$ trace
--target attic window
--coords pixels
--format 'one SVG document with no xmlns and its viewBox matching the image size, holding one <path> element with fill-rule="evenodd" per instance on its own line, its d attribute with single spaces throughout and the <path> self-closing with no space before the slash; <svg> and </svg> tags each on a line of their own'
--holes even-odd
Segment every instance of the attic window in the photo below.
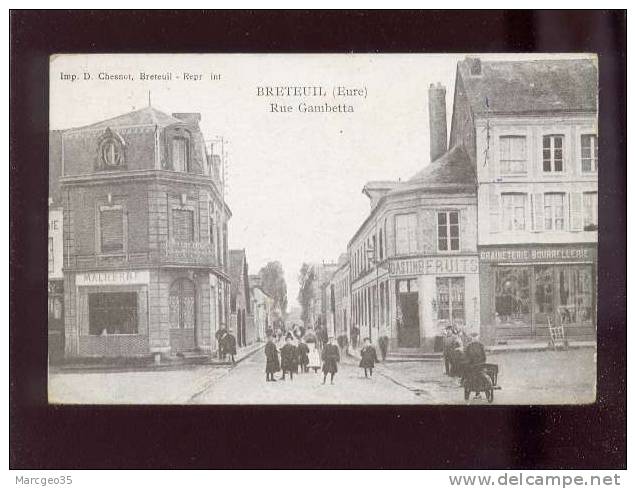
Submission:
<svg viewBox="0 0 636 489">
<path fill-rule="evenodd" d="M 101 168 L 119 168 L 124 166 L 124 147 L 123 140 L 116 134 L 110 130 L 107 130 L 99 143 L 99 163 Z"/>
</svg>

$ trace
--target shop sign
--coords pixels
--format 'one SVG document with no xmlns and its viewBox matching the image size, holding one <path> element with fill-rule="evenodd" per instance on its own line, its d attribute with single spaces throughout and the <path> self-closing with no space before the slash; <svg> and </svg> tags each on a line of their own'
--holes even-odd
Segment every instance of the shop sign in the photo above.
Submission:
<svg viewBox="0 0 636 489">
<path fill-rule="evenodd" d="M 145 270 L 141 271 L 137 270 L 129 270 L 127 271 L 90 272 L 86 273 L 81 273 L 76 275 L 76 286 L 120 285 L 137 284 L 149 284 L 149 271 Z"/>
<path fill-rule="evenodd" d="M 526 262 L 530 263 L 534 262 L 585 261 L 596 261 L 596 253 L 595 248 L 579 246 L 564 246 L 562 247 L 536 247 L 514 248 L 501 248 L 485 250 L 481 250 L 479 255 L 481 261 L 488 262 Z"/>
<path fill-rule="evenodd" d="M 478 273 L 478 258 L 472 256 L 468 257 L 464 256 L 450 257 L 444 257 L 432 257 L 408 259 L 399 259 L 390 261 L 389 266 L 390 274 L 395 276 L 412 275 L 454 274 Z"/>
</svg>

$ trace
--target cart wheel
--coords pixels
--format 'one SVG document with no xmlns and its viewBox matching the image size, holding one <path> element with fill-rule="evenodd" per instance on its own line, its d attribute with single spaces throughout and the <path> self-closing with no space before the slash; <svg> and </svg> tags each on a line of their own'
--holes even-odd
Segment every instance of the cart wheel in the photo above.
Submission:
<svg viewBox="0 0 636 489">
<path fill-rule="evenodd" d="M 470 392 L 471 392 L 469 388 L 467 387 L 465 387 L 464 390 L 464 397 L 466 401 L 468 401 L 470 397 Z"/>
<path fill-rule="evenodd" d="M 494 390 L 491 388 L 485 391 L 487 401 L 489 402 L 487 403 L 492 403 L 494 399 Z"/>
</svg>

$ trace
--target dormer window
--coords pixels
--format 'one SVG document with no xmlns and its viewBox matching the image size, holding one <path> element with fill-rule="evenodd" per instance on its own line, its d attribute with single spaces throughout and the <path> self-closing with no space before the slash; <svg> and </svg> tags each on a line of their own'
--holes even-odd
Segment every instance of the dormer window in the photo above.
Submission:
<svg viewBox="0 0 636 489">
<path fill-rule="evenodd" d="M 180 137 L 174 137 L 172 140 L 172 166 L 175 171 L 186 172 L 188 171 L 188 142 L 186 138 Z"/>
</svg>

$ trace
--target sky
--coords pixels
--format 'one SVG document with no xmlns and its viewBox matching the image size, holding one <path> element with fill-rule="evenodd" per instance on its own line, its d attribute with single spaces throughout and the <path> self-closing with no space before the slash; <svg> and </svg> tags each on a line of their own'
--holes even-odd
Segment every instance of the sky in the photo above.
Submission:
<svg viewBox="0 0 636 489">
<path fill-rule="evenodd" d="M 445 85 L 449 133 L 456 67 L 465 54 L 115 54 L 91 55 L 59 55 L 51 59 L 50 129 L 65 129 L 89 124 L 147 106 L 149 97 L 153 107 L 164 112 L 200 112 L 201 128 L 206 139 L 223 136 L 227 158 L 225 195 L 233 215 L 229 225 L 229 247 L 246 249 L 250 273 L 257 273 L 267 262 L 277 260 L 284 266 L 290 307 L 297 306 L 297 274 L 303 262 L 334 262 L 346 250 L 348 242 L 370 211 L 369 200 L 361 192 L 366 181 L 408 179 L 430 162 L 429 147 L 427 89 L 432 82 Z M 258 86 L 322 86 L 327 97 L 258 97 Z M 303 101 L 310 105 L 353 105 L 353 113 L 300 113 L 297 106 Z M 359 88 L 367 96 L 333 97 L 336 87 Z M 140 73 L 155 74 L 172 73 L 172 80 L 140 80 Z M 132 75 L 130 80 L 98 80 L 99 73 Z M 535 58 L 539 55 L 483 55 L 481 59 Z M 270 102 L 293 106 L 293 113 L 271 111 Z M 201 75 L 201 79 L 184 79 L 184 74 Z M 85 81 L 82 73 L 89 73 L 91 78 Z"/>
</svg>

